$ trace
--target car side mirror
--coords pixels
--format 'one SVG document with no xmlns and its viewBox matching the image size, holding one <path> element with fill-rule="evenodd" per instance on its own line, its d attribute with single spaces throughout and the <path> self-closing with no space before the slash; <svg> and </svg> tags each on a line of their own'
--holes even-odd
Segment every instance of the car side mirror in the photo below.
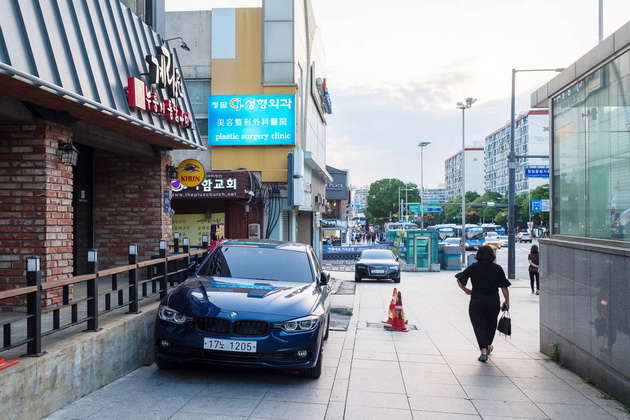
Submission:
<svg viewBox="0 0 630 420">
<path fill-rule="evenodd" d="M 330 279 L 330 274 L 326 272 L 322 272 L 320 278 L 320 282 L 322 285 L 326 285 L 329 283 Z"/>
</svg>

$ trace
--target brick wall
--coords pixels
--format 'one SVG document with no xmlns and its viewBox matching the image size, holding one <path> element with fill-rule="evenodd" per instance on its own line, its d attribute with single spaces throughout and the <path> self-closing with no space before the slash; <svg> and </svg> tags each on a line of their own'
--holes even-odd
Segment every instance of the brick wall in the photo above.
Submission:
<svg viewBox="0 0 630 420">
<path fill-rule="evenodd" d="M 154 157 L 123 156 L 99 150 L 94 150 L 94 216 L 95 247 L 99 253 L 99 269 L 128 263 L 127 252 L 129 243 L 136 243 L 138 247 L 139 260 L 147 259 L 152 255 L 158 255 L 159 239 L 166 239 L 172 244 L 171 214 L 164 212 L 164 190 L 170 195 L 170 183 L 165 174 L 166 165 L 171 161 L 170 156 L 161 154 Z"/>
<path fill-rule="evenodd" d="M 72 142 L 72 132 L 68 127 L 43 120 L 34 125 L 10 125 L 0 126 L 0 290 L 25 285 L 26 257 L 31 256 L 41 257 L 42 282 L 66 278 L 72 274 L 73 215 L 72 210 L 72 167 L 61 164 L 58 141 Z M 48 293 L 46 305 L 60 301 L 59 293 Z M 23 300 L 3 301 L 4 306 L 23 305 Z"/>
</svg>

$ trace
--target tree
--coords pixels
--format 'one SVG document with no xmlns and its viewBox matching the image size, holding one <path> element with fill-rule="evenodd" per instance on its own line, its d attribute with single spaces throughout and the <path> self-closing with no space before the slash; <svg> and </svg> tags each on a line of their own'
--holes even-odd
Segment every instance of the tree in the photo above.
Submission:
<svg viewBox="0 0 630 420">
<path fill-rule="evenodd" d="M 367 199 L 366 217 L 371 224 L 383 225 L 385 222 L 389 221 L 391 216 L 399 212 L 399 197 L 403 200 L 408 200 L 408 202 L 420 203 L 420 195 L 417 187 L 414 183 L 405 184 L 402 180 L 388 178 L 377 181 L 371 184 L 368 192 Z"/>
</svg>

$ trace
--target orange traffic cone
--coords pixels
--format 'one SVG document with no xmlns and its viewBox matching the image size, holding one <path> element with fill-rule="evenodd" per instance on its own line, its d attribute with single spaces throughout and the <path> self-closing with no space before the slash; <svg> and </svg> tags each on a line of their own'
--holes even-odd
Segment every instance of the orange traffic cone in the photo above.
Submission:
<svg viewBox="0 0 630 420">
<path fill-rule="evenodd" d="M 0 357 L 0 370 L 7 368 L 18 363 L 20 361 L 18 360 L 10 360 L 3 358 L 5 357 Z"/>
<path fill-rule="evenodd" d="M 388 310 L 388 317 L 387 321 L 382 321 L 382 323 L 391 324 L 395 315 L 395 306 L 397 299 L 397 293 L 398 293 L 396 288 L 394 288 L 393 291 L 392 297 Z"/>
<path fill-rule="evenodd" d="M 401 293 L 398 292 L 396 305 L 395 306 L 395 314 L 391 324 L 391 326 L 385 326 L 386 329 L 394 331 L 399 331 L 406 332 L 410 330 L 410 329 L 406 327 L 406 319 L 403 308 L 402 301 Z"/>
</svg>

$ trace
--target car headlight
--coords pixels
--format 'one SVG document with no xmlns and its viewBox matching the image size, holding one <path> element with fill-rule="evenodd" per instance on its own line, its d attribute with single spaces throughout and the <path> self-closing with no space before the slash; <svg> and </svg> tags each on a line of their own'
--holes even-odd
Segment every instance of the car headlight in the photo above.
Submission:
<svg viewBox="0 0 630 420">
<path fill-rule="evenodd" d="M 158 310 L 158 314 L 159 318 L 163 320 L 168 322 L 172 322 L 177 324 L 181 324 L 185 323 L 188 319 L 186 316 L 173 309 L 172 309 L 167 306 L 160 306 Z"/>
<path fill-rule="evenodd" d="M 364 264 L 356 264 L 356 268 L 363 269 L 367 268 L 366 267 L 366 265 Z"/>
<path fill-rule="evenodd" d="M 304 332 L 313 330 L 317 327 L 318 323 L 318 317 L 314 315 L 310 315 L 308 316 L 299 318 L 292 320 L 287 321 L 273 324 L 275 328 L 279 328 L 286 332 L 290 333 L 297 332 Z"/>
</svg>

